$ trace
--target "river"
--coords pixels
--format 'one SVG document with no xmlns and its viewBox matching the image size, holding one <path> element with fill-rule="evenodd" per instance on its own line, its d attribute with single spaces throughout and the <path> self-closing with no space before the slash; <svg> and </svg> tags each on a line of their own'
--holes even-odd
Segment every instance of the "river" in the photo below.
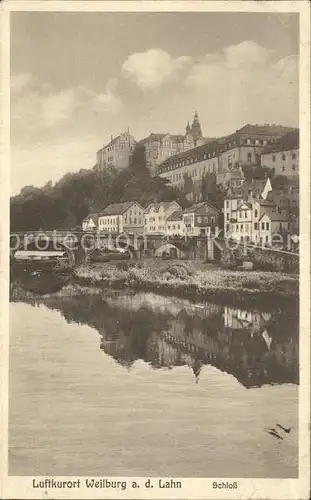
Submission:
<svg viewBox="0 0 311 500">
<path fill-rule="evenodd" d="M 10 304 L 10 330 L 9 473 L 13 475 L 167 476 L 174 477 L 298 477 L 298 319 L 295 311 L 278 311 L 274 314 L 255 310 L 251 311 L 209 303 L 195 304 L 183 299 L 167 298 L 149 293 L 131 293 L 86 289 L 77 295 L 65 289 L 48 297 L 15 301 Z M 280 437 L 269 434 L 268 428 L 276 428 Z M 291 429 L 289 433 L 284 432 L 276 423 Z"/>
</svg>

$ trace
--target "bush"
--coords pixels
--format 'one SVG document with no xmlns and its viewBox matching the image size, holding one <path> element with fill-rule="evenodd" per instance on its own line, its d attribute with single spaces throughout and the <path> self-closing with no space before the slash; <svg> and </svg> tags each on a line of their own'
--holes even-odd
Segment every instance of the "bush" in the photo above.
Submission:
<svg viewBox="0 0 311 500">
<path fill-rule="evenodd" d="M 180 263 L 175 263 L 170 265 L 165 269 L 165 273 L 164 274 L 168 277 L 169 275 L 176 278 L 183 279 L 181 280 L 186 279 L 194 276 L 195 272 L 189 262 L 182 262 Z"/>
<path fill-rule="evenodd" d="M 222 266 L 229 269 L 236 269 L 237 267 L 242 265 L 243 260 L 247 259 L 240 247 L 232 249 L 228 248 L 224 250 L 221 256 L 221 261 L 220 261 Z"/>
</svg>

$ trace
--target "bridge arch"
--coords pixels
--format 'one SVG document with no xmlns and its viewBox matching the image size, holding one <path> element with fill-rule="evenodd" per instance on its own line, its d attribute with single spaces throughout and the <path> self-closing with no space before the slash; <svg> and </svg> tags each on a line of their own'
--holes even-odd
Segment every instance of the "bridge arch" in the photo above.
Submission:
<svg viewBox="0 0 311 500">
<path fill-rule="evenodd" d="M 168 257 L 175 258 L 179 259 L 186 258 L 188 254 L 188 250 L 185 246 L 173 243 L 167 242 L 163 242 L 163 244 L 156 249 L 155 250 L 155 256 L 158 257 Z"/>
</svg>

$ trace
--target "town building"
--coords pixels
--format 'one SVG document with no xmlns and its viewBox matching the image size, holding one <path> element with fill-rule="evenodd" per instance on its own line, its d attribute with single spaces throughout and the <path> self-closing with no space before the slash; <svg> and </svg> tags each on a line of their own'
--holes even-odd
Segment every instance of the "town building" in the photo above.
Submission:
<svg viewBox="0 0 311 500">
<path fill-rule="evenodd" d="M 169 202 L 152 203 L 145 209 L 144 214 L 144 234 L 166 234 L 167 226 L 167 218 L 172 214 L 177 211 L 181 211 L 181 207 L 176 201 Z"/>
<path fill-rule="evenodd" d="M 238 216 L 239 208 L 246 204 L 252 204 L 254 199 L 266 200 L 269 194 L 272 190 L 271 182 L 269 178 L 262 180 L 255 180 L 245 181 L 241 184 L 234 183 L 233 186 L 229 185 L 226 197 L 224 201 L 224 235 L 226 238 L 231 237 L 232 232 L 240 241 L 241 223 L 244 231 L 244 221 L 242 221 L 243 216 L 245 219 L 245 211 L 241 218 Z M 245 227 L 247 235 L 251 237 L 249 230 L 249 227 Z"/>
<path fill-rule="evenodd" d="M 289 225 L 288 216 L 285 210 L 281 210 L 278 206 L 265 206 L 263 213 L 259 221 L 259 245 L 268 245 L 270 246 L 278 244 L 282 246 L 286 240 L 283 236 L 288 233 Z M 256 234 L 255 237 L 256 240 Z"/>
<path fill-rule="evenodd" d="M 104 232 L 127 233 L 139 234 L 143 232 L 144 226 L 144 208 L 138 203 L 134 201 L 132 202 L 116 203 L 108 206 L 99 214 L 98 221 L 98 230 Z"/>
<path fill-rule="evenodd" d="M 269 144 L 264 147 L 261 153 L 261 165 L 273 169 L 274 175 L 283 175 L 289 177 L 297 177 L 299 174 L 299 130 L 295 129 L 287 133 L 272 143 Z"/>
<path fill-rule="evenodd" d="M 231 172 L 235 167 L 239 167 L 254 165 L 261 165 L 261 153 L 265 146 L 278 139 L 284 134 L 293 130 L 292 128 L 284 127 L 280 125 L 255 125 L 247 124 L 234 133 L 219 139 L 220 147 L 220 156 L 218 182 L 222 184 L 225 180 L 225 174 Z"/>
<path fill-rule="evenodd" d="M 185 234 L 185 225 L 183 219 L 183 214 L 182 210 L 178 210 L 174 212 L 167 218 L 166 230 L 166 234 L 169 236 L 184 236 Z"/>
<path fill-rule="evenodd" d="M 279 138 L 287 132 L 293 130 L 285 127 L 273 125 L 246 125 L 233 134 L 213 140 L 188 150 L 180 152 L 169 157 L 157 167 L 157 175 L 168 180 L 172 186 L 180 190 L 185 189 L 185 182 L 189 183 L 187 178 L 191 178 L 193 194 L 192 199 L 200 199 L 200 187 L 203 177 L 210 174 L 216 174 L 216 182 L 227 188 L 231 182 L 242 183 L 244 179 L 242 173 L 235 179 L 237 172 L 243 172 L 243 167 L 261 166 L 261 152 L 266 145 Z"/>
<path fill-rule="evenodd" d="M 89 214 L 82 222 L 82 230 L 85 231 L 96 231 L 98 226 L 98 214 L 94 213 L 93 214 Z"/>
<path fill-rule="evenodd" d="M 267 199 L 271 201 L 276 205 L 287 212 L 288 216 L 289 228 L 289 233 L 292 235 L 299 235 L 299 206 L 300 196 L 299 179 L 295 177 L 291 177 L 289 178 L 283 177 L 284 181 L 280 186 L 276 179 L 272 179 L 273 191 L 269 192 Z"/>
<path fill-rule="evenodd" d="M 118 169 L 122 169 L 127 168 L 130 164 L 130 160 L 134 150 L 135 145 L 135 141 L 134 137 L 130 134 L 128 129 L 127 131 L 121 134 L 114 138 L 111 136 L 111 141 L 97 152 L 97 166 L 100 168 L 104 168 L 108 166 L 112 166 Z"/>
<path fill-rule="evenodd" d="M 210 141 L 210 139 L 202 136 L 203 135 L 197 112 L 195 112 L 191 127 L 188 121 L 186 128 L 185 134 L 178 134 L 176 135 L 168 133 L 164 134 L 152 133 L 147 137 L 138 142 L 138 146 L 143 146 L 145 150 L 145 157 L 146 165 L 152 175 L 157 175 L 157 166 L 165 161 L 167 158 L 196 147 Z"/>
<path fill-rule="evenodd" d="M 207 202 L 203 202 L 199 203 L 195 203 L 190 207 L 184 210 L 183 215 L 183 219 L 185 227 L 185 236 L 207 236 L 213 233 L 215 233 L 219 225 L 220 213 L 216 207 Z"/>
<path fill-rule="evenodd" d="M 240 241 L 244 241 L 249 242 L 252 240 L 252 204 L 241 201 L 237 204 L 236 209 L 231 212 L 230 223 L 230 231 L 229 229 L 230 238 Z"/>
<path fill-rule="evenodd" d="M 236 241 L 261 245 L 267 245 L 280 244 L 285 241 L 284 235 L 290 231 L 289 220 L 287 211 L 281 209 L 272 202 L 267 199 L 253 199 L 249 202 L 245 202 L 242 195 L 240 198 L 226 199 L 225 204 L 226 209 L 225 214 L 225 237 Z"/>
<path fill-rule="evenodd" d="M 194 198 L 199 197 L 201 184 L 204 176 L 212 173 L 216 174 L 219 170 L 219 145 L 217 141 L 210 141 L 208 143 L 170 157 L 158 167 L 157 172 L 160 177 L 168 180 L 173 187 L 179 190 L 183 190 L 189 183 L 189 191 L 194 192 Z"/>
</svg>

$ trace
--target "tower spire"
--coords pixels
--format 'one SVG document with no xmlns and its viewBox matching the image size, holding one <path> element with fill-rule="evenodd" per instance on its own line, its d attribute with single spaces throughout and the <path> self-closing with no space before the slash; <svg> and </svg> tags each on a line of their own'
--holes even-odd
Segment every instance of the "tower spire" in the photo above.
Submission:
<svg viewBox="0 0 311 500">
<path fill-rule="evenodd" d="M 192 135 L 196 140 L 203 137 L 203 136 L 200 123 L 199 120 L 197 110 L 196 110 L 194 114 L 194 117 L 192 125 L 191 130 Z"/>
</svg>

